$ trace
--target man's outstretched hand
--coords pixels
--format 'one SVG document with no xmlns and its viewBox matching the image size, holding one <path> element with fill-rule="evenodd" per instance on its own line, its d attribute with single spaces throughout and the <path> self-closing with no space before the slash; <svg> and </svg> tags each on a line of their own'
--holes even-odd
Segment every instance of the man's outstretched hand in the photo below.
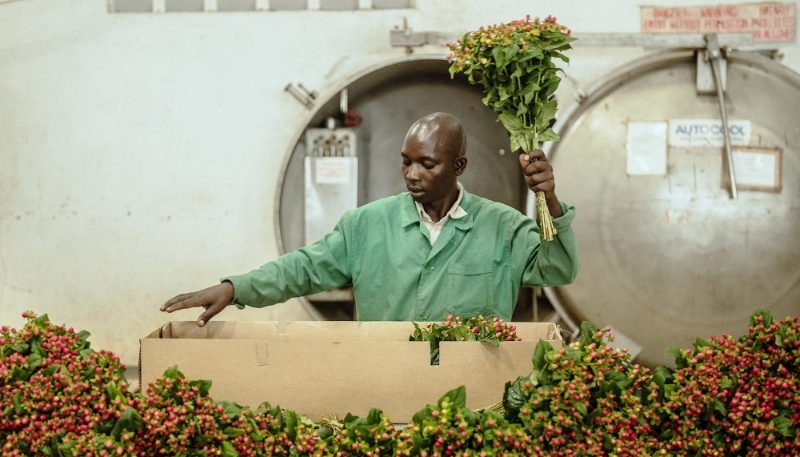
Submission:
<svg viewBox="0 0 800 457">
<path fill-rule="evenodd" d="M 560 217 L 563 213 L 557 197 L 555 193 L 555 186 L 553 170 L 545 154 L 542 150 L 538 149 L 526 154 L 520 154 L 519 159 L 521 168 L 523 169 L 525 181 L 528 188 L 534 192 L 544 192 L 550 214 L 554 218 Z"/>
<path fill-rule="evenodd" d="M 206 310 L 200 316 L 197 321 L 197 326 L 202 327 L 212 318 L 228 306 L 232 302 L 234 294 L 234 289 L 232 283 L 225 281 L 217 285 L 198 291 L 179 295 L 169 300 L 161 306 L 160 310 L 169 313 L 183 309 L 202 306 Z"/>
</svg>

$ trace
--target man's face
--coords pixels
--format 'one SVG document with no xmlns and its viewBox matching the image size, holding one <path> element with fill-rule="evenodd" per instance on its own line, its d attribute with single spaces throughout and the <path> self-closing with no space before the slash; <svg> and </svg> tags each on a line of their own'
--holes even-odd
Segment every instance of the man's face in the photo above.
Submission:
<svg viewBox="0 0 800 457">
<path fill-rule="evenodd" d="M 401 169 L 404 176 L 407 188 L 413 198 L 418 202 L 424 204 L 430 204 L 446 197 L 456 186 L 457 177 L 464 169 L 457 167 L 456 156 L 451 147 L 441 136 L 434 133 L 423 137 L 417 136 L 410 136 L 405 139 L 401 153 L 402 159 L 402 165 Z"/>
</svg>

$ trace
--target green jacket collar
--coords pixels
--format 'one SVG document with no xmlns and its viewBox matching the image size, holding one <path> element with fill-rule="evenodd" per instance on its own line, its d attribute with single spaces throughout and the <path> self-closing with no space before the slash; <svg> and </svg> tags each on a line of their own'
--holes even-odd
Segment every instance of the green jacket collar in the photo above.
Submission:
<svg viewBox="0 0 800 457">
<path fill-rule="evenodd" d="M 460 205 L 467 214 L 461 218 L 448 220 L 448 224 L 453 224 L 456 228 L 467 231 L 473 227 L 473 218 L 472 209 L 474 197 L 465 190 Z M 416 206 L 413 199 L 408 192 L 404 192 L 401 196 L 401 213 L 402 211 L 401 222 L 403 228 L 413 224 L 420 222 L 420 217 L 417 213 Z"/>
</svg>

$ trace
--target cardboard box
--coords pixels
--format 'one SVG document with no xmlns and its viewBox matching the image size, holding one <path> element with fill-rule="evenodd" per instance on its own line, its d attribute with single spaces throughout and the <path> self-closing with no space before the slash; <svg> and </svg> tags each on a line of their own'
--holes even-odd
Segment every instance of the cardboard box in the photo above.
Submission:
<svg viewBox="0 0 800 457">
<path fill-rule="evenodd" d="M 143 390 L 173 364 L 190 379 L 212 379 L 211 396 L 216 400 L 228 400 L 255 408 L 265 400 L 315 420 L 335 415 L 341 419 L 349 412 L 364 417 L 371 407 L 381 408 L 394 423 L 407 423 L 415 413 L 429 404 L 433 404 L 446 392 L 461 385 L 466 385 L 468 407 L 475 409 L 489 406 L 501 400 L 505 382 L 530 373 L 532 369 L 532 355 L 539 339 L 545 339 L 557 348 L 563 344 L 556 325 L 549 323 L 515 323 L 521 342 L 502 342 L 498 348 L 488 343 L 466 342 L 443 342 L 440 346 L 440 365 L 430 366 L 429 343 L 407 341 L 414 330 L 411 322 L 340 322 L 324 321 L 279 323 L 275 322 L 235 322 L 211 321 L 203 329 L 191 322 L 169 322 L 140 340 L 140 382 Z"/>
</svg>

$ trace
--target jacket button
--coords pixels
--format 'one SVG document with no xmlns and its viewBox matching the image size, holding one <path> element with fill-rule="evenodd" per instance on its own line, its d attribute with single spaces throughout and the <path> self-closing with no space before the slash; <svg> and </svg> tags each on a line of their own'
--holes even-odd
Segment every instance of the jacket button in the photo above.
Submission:
<svg viewBox="0 0 800 457">
<path fill-rule="evenodd" d="M 435 268 L 429 264 L 426 264 L 425 267 L 426 270 L 432 270 Z"/>
</svg>

